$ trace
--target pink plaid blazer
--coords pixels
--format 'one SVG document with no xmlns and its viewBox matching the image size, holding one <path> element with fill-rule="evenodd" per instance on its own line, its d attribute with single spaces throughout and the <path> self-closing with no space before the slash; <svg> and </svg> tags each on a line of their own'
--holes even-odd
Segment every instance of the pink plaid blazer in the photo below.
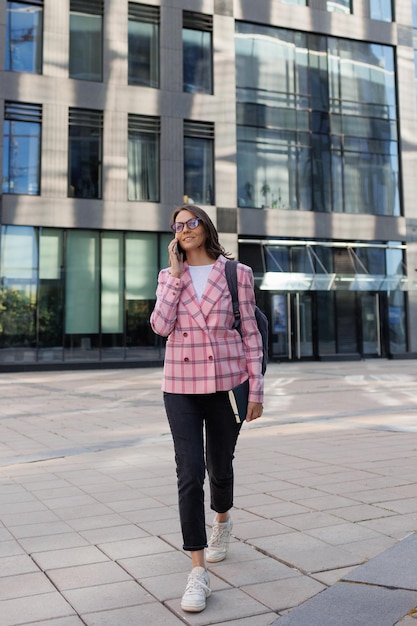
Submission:
<svg viewBox="0 0 417 626">
<path fill-rule="evenodd" d="M 211 271 L 200 303 L 197 298 L 187 263 L 181 278 L 172 278 L 169 268 L 161 270 L 158 277 L 157 300 L 150 319 L 154 333 L 167 337 L 162 390 L 171 393 L 206 394 L 229 390 L 243 382 L 249 377 L 249 401 L 263 402 L 262 342 L 254 314 L 255 300 L 253 274 L 250 267 L 239 263 L 237 267 L 238 289 L 242 336 L 232 328 L 234 320 L 231 297 L 225 275 L 225 257 L 220 254 Z"/>
</svg>

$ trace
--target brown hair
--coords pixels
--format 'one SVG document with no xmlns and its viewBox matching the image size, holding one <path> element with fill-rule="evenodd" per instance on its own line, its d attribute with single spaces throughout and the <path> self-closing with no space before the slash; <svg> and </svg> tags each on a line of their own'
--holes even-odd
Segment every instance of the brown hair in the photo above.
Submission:
<svg viewBox="0 0 417 626">
<path fill-rule="evenodd" d="M 212 221 L 206 212 L 199 206 L 191 204 L 184 204 L 173 211 L 171 218 L 170 227 L 176 220 L 176 218 L 180 211 L 186 210 L 193 214 L 195 217 L 200 219 L 206 234 L 205 247 L 208 255 L 215 260 L 221 255 L 222 255 L 228 258 L 232 258 L 231 256 L 221 245 L 219 241 L 218 233 Z M 186 254 L 184 252 L 184 258 L 186 258 Z"/>
</svg>

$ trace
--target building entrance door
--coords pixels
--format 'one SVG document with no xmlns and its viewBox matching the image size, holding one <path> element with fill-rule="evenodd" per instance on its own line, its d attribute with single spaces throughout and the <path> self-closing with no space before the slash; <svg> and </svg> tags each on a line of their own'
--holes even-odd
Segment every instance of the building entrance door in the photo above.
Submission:
<svg viewBox="0 0 417 626">
<path fill-rule="evenodd" d="M 361 310 L 361 331 L 362 355 L 381 356 L 381 331 L 380 314 L 379 293 L 365 293 L 360 294 Z"/>
<path fill-rule="evenodd" d="M 305 292 L 295 292 L 297 293 L 277 294 L 272 296 L 272 354 L 273 358 L 285 358 L 291 360 L 295 360 L 314 356 L 313 342 L 313 297 L 311 293 Z"/>
</svg>

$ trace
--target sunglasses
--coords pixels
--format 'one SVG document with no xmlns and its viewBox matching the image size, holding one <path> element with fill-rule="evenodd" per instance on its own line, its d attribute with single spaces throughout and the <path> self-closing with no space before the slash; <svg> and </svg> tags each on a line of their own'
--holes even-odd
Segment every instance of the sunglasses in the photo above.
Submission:
<svg viewBox="0 0 417 626">
<path fill-rule="evenodd" d="M 174 233 L 178 233 L 182 231 L 185 225 L 188 229 L 193 230 L 197 228 L 201 220 L 200 218 L 191 218 L 185 222 L 175 222 L 171 225 L 171 229 Z"/>
</svg>

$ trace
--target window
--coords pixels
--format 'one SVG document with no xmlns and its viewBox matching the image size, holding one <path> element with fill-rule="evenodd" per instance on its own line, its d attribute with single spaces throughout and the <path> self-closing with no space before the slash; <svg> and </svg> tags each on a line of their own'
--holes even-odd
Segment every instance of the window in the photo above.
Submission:
<svg viewBox="0 0 417 626">
<path fill-rule="evenodd" d="M 367 11 L 371 19 L 380 20 L 382 21 L 391 22 L 393 18 L 392 7 L 392 0 L 366 0 L 365 4 Z"/>
<path fill-rule="evenodd" d="M 133 2 L 129 2 L 128 27 L 128 81 L 129 85 L 138 85 L 159 88 L 159 21 L 160 11 L 159 7 L 154 7 Z"/>
<path fill-rule="evenodd" d="M 253 25 L 237 22 L 236 26 L 237 144 L 238 206 L 249 207 L 390 215 L 400 215 L 398 142 L 394 61 L 393 47 Z"/>
<path fill-rule="evenodd" d="M 184 202 L 214 205 L 214 124 L 210 123 L 206 123 L 187 121 L 184 124 Z"/>
<path fill-rule="evenodd" d="M 159 201 L 159 152 L 160 122 L 159 118 L 134 115 L 129 115 L 128 120 L 128 199 L 135 201 Z"/>
<path fill-rule="evenodd" d="M 0 291 L 0 349 L 7 348 L 25 348 L 29 355 L 36 342 L 36 308 L 35 308 L 37 288 L 38 243 L 35 228 L 28 226 L 21 226 L 3 225 L 0 231 L 2 245 L 0 251 L 0 282 L 2 287 Z"/>
<path fill-rule="evenodd" d="M 332 60 L 329 66 L 329 98 L 331 127 L 332 179 L 333 188 L 339 195 L 333 198 L 333 211 L 352 213 L 367 213 L 381 215 L 400 215 L 398 182 L 399 176 L 394 56 L 392 47 L 340 39 L 328 38 L 328 55 Z"/>
<path fill-rule="evenodd" d="M 70 0 L 70 42 L 69 65 L 69 76 L 76 79 L 92 81 L 102 81 L 102 54 L 103 0 Z"/>
<path fill-rule="evenodd" d="M 212 62 L 212 17 L 197 13 L 184 11 L 183 16 L 183 29 L 182 33 L 183 41 L 183 91 L 189 93 L 195 93 L 197 92 L 211 94 L 213 93 Z"/>
<path fill-rule="evenodd" d="M 103 113 L 99 111 L 70 108 L 69 114 L 69 184 L 68 195 L 72 197 L 97 199 L 101 198 L 102 141 Z"/>
<path fill-rule="evenodd" d="M 42 105 L 6 102 L 4 114 L 3 172 L 3 178 L 2 189 L 3 193 L 16 194 L 40 195 L 40 172 L 41 138 Z"/>
<path fill-rule="evenodd" d="M 43 0 L 34 0 L 30 2 L 7 2 L 6 15 L 6 70 L 18 72 L 28 72 L 41 74 L 42 70 L 42 42 L 43 20 Z"/>
<path fill-rule="evenodd" d="M 327 11 L 332 12 L 336 12 L 348 14 L 352 13 L 351 0 L 327 0 Z"/>
</svg>

